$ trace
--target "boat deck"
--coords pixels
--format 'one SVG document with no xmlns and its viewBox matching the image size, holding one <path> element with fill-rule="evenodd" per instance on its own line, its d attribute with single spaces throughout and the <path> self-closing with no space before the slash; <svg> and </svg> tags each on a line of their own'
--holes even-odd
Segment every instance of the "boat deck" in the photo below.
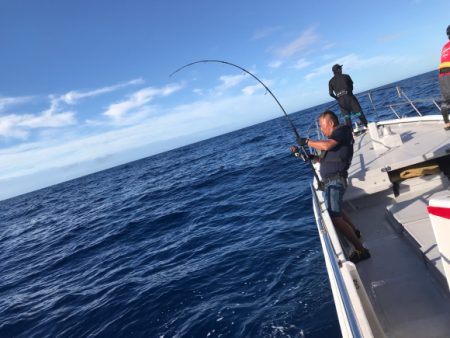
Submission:
<svg viewBox="0 0 450 338">
<path fill-rule="evenodd" d="M 389 130 L 393 135 L 385 137 L 385 146 L 382 139 L 374 140 L 371 134 L 367 132 L 355 138 L 353 161 L 349 170 L 349 187 L 346 195 L 346 199 L 351 199 L 385 190 L 390 189 L 392 184 L 388 176 L 388 172 L 430 159 L 450 154 L 450 132 L 443 129 L 443 122 L 438 120 L 440 116 L 430 116 L 428 120 L 414 123 L 414 119 L 407 119 L 386 121 L 382 127 L 378 129 L 379 134 L 383 130 Z"/>
<path fill-rule="evenodd" d="M 442 121 L 436 121 L 436 116 L 430 116 L 428 120 L 413 123 L 413 119 L 392 120 L 384 122 L 382 126 L 389 128 L 393 135 L 398 135 L 403 143 L 397 146 L 389 144 L 392 140 L 385 145 L 381 145 L 382 141 L 374 142 L 380 144 L 380 150 L 376 150 L 372 141 L 371 135 L 367 132 L 355 138 L 355 152 L 350 171 L 350 175 L 355 174 L 363 170 L 369 173 L 385 168 L 388 164 L 391 170 L 407 166 L 414 163 L 421 162 L 426 159 L 442 156 L 450 153 L 450 132 L 444 130 Z"/>
<path fill-rule="evenodd" d="M 358 263 L 357 268 L 381 325 L 389 337 L 447 337 L 450 330 L 450 298 L 427 265 L 401 233 L 396 232 L 384 217 L 383 206 L 378 204 L 352 213 L 351 217 L 362 230 L 364 243 L 370 250 L 372 255 L 371 259 Z M 369 216 L 372 222 L 366 222 Z"/>
<path fill-rule="evenodd" d="M 349 187 L 346 197 L 347 208 L 352 219 L 362 232 L 364 245 L 369 248 L 372 258 L 358 263 L 356 267 L 382 327 L 388 337 L 448 337 L 450 330 L 450 294 L 443 272 L 442 264 L 426 209 L 429 199 L 444 194 L 450 194 L 448 178 L 442 173 L 408 179 L 399 183 L 396 195 L 387 172 L 450 153 L 450 132 L 444 131 L 440 121 L 430 121 L 420 124 L 410 123 L 391 125 L 389 130 L 394 134 L 392 143 L 397 145 L 392 147 L 374 146 L 370 134 L 366 133 L 356 138 L 354 159 L 350 170 Z M 366 170 L 364 177 L 360 170 Z"/>
<path fill-rule="evenodd" d="M 438 278 L 443 277 L 442 281 L 445 286 L 446 283 L 444 270 L 429 216 L 427 212 L 428 203 L 430 199 L 435 198 L 443 197 L 450 194 L 448 180 L 445 176 L 437 175 L 432 175 L 435 177 L 433 181 L 438 181 L 439 185 L 432 185 L 433 182 L 428 183 L 430 188 L 419 195 L 420 191 L 416 187 L 415 191 L 400 195 L 394 203 L 386 207 L 386 216 L 392 226 L 400 233 L 402 233 L 409 238 L 411 242 L 424 256 L 425 261 L 430 263 L 438 272 Z M 413 181 L 417 181 L 422 178 L 414 178 Z"/>
</svg>

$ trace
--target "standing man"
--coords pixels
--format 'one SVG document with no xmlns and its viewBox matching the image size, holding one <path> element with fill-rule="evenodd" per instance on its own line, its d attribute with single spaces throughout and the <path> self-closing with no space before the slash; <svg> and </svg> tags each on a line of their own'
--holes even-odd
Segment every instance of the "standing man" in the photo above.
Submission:
<svg viewBox="0 0 450 338">
<path fill-rule="evenodd" d="M 444 121 L 445 125 L 444 126 L 445 130 L 450 130 L 449 114 L 450 104 L 450 41 L 448 41 L 442 48 L 441 57 L 441 62 L 439 66 L 439 81 L 442 97 L 443 95 L 443 100 L 441 104 L 441 111 Z M 450 40 L 450 25 L 447 28 L 447 35 Z"/>
<path fill-rule="evenodd" d="M 340 108 L 342 114 L 346 125 L 352 126 L 350 114 L 352 111 L 360 120 L 361 124 L 367 127 L 367 120 L 357 99 L 353 94 L 353 82 L 350 76 L 346 74 L 342 74 L 342 65 L 335 64 L 332 68 L 334 75 L 329 82 L 329 95 L 338 101 Z"/>
<path fill-rule="evenodd" d="M 351 242 L 355 249 L 349 256 L 349 260 L 355 263 L 370 258 L 369 250 L 364 247 L 359 239 L 360 233 L 353 224 L 349 217 L 343 210 L 343 198 L 347 185 L 348 170 L 352 161 L 353 153 L 353 141 L 352 129 L 347 125 L 340 125 L 337 116 L 331 111 L 325 111 L 319 117 L 319 122 L 320 128 L 323 133 L 329 139 L 325 140 L 315 140 L 304 138 L 297 139 L 297 143 L 301 146 L 309 145 L 307 146 L 320 150 L 325 151 L 325 155 L 320 160 L 320 173 L 324 186 L 325 202 L 330 216 L 335 227 Z"/>
</svg>

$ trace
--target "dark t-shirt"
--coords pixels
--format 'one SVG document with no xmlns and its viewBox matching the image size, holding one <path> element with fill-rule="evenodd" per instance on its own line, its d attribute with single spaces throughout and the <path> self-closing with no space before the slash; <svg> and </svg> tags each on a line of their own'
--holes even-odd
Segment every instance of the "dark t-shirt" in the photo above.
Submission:
<svg viewBox="0 0 450 338">
<path fill-rule="evenodd" d="M 333 176 L 340 175 L 347 177 L 349 168 L 353 157 L 353 144 L 354 142 L 351 128 L 346 125 L 339 125 L 328 138 L 334 140 L 338 143 L 335 147 L 327 151 L 321 161 L 320 168 L 320 172 L 323 179 L 329 178 Z"/>
<path fill-rule="evenodd" d="M 353 88 L 353 82 L 350 76 L 346 74 L 335 74 L 333 77 L 329 82 L 329 93 L 331 97 L 337 98 L 338 94 L 344 92 L 344 90 L 348 94 L 352 94 Z"/>
</svg>

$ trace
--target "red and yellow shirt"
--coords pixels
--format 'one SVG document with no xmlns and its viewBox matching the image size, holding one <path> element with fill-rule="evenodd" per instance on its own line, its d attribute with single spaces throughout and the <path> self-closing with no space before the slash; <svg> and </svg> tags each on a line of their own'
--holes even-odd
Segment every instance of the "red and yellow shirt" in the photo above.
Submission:
<svg viewBox="0 0 450 338">
<path fill-rule="evenodd" d="M 440 72 L 439 76 L 450 75 L 450 41 L 443 46 L 441 54 L 441 62 L 438 68 Z"/>
</svg>

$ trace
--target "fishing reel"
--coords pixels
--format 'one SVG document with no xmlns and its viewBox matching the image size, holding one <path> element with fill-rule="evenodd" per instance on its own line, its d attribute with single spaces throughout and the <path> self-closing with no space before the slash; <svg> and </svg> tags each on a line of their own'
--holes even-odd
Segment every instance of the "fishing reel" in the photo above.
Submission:
<svg viewBox="0 0 450 338">
<path fill-rule="evenodd" d="M 302 153 L 298 147 L 299 146 L 294 145 L 290 147 L 291 152 L 295 155 L 294 156 L 301 159 L 305 162 L 311 161 L 314 163 L 318 161 L 318 156 L 312 154 Z"/>
<path fill-rule="evenodd" d="M 295 157 L 303 159 L 305 162 L 305 160 L 301 153 L 300 152 L 299 148 L 296 146 L 294 145 L 290 147 L 291 152 L 293 153 Z"/>
</svg>

